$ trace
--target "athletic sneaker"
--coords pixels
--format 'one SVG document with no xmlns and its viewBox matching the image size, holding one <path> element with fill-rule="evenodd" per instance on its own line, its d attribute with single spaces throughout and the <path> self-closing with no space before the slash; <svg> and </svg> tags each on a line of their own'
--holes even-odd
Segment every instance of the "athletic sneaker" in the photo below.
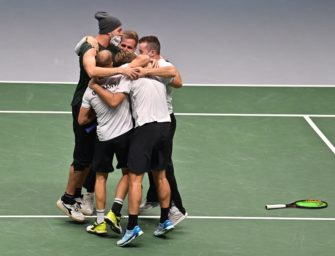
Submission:
<svg viewBox="0 0 335 256">
<path fill-rule="evenodd" d="M 123 233 L 122 232 L 122 228 L 120 224 L 121 218 L 121 216 L 116 216 L 112 210 L 111 209 L 105 217 L 104 216 L 105 221 L 109 224 L 111 229 L 115 232 L 119 234 Z"/>
<path fill-rule="evenodd" d="M 91 216 L 93 214 L 94 210 L 94 193 L 88 193 L 88 192 L 83 195 L 83 202 L 86 206 L 87 209 L 90 214 L 87 214 Z"/>
<path fill-rule="evenodd" d="M 102 235 L 107 233 L 107 226 L 106 222 L 99 223 L 99 224 L 96 222 L 93 223 L 95 224 L 87 226 L 86 229 L 87 232 L 99 235 Z"/>
<path fill-rule="evenodd" d="M 187 211 L 184 215 L 180 210 L 179 212 L 179 210 L 176 206 L 172 206 L 169 211 L 169 215 L 168 216 L 170 220 L 173 224 L 175 226 L 185 219 L 188 215 Z"/>
<path fill-rule="evenodd" d="M 163 222 L 165 223 L 159 223 L 156 228 L 153 234 L 158 237 L 163 235 L 172 230 L 173 228 L 174 230 L 174 224 L 173 226 L 172 222 L 168 219 Z"/>
<path fill-rule="evenodd" d="M 85 221 L 85 217 L 81 211 L 80 213 L 80 206 L 77 202 L 71 205 L 72 204 L 66 204 L 60 199 L 59 199 L 56 204 L 59 209 L 73 220 L 77 222 L 83 222 Z"/>
<path fill-rule="evenodd" d="M 121 240 L 117 241 L 117 245 L 122 247 L 128 244 L 137 237 L 141 236 L 144 233 L 138 225 L 133 228 L 135 229 L 130 230 L 126 229 L 126 231 L 124 235 Z"/>
<path fill-rule="evenodd" d="M 160 204 L 157 202 L 147 202 L 147 200 L 146 200 L 141 204 L 140 205 L 140 212 L 144 212 L 158 206 Z"/>
<path fill-rule="evenodd" d="M 75 197 L 75 201 L 79 204 L 80 208 L 79 210 L 85 215 L 87 216 L 91 216 L 93 213 L 93 207 L 88 206 L 84 200 L 83 196 L 81 196 L 76 198 Z"/>
</svg>

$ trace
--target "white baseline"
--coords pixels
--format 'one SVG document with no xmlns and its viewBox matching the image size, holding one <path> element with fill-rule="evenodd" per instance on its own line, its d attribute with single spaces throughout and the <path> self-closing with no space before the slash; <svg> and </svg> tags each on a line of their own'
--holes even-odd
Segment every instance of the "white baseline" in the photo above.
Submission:
<svg viewBox="0 0 335 256">
<path fill-rule="evenodd" d="M 180 116 L 211 116 L 216 117 L 214 116 L 221 117 L 219 116 L 226 117 L 300 117 L 304 118 L 306 116 L 313 117 L 330 118 L 334 118 L 335 114 L 284 114 L 280 114 L 264 113 L 260 114 L 254 113 L 256 114 L 248 113 L 174 113 L 175 115 Z M 71 111 L 31 111 L 11 110 L 0 110 L 0 113 L 5 114 L 71 114 Z"/>
<path fill-rule="evenodd" d="M 192 219 L 215 220 L 274 220 L 295 221 L 335 221 L 335 218 L 313 217 L 263 217 L 231 216 L 188 216 L 187 219 Z M 68 218 L 67 216 L 61 215 L 0 215 L 0 219 L 37 219 L 44 218 L 51 219 L 56 218 L 54 219 L 63 218 Z M 140 219 L 158 219 L 161 217 L 159 216 L 139 216 Z M 86 216 L 86 218 L 96 218 L 96 216 Z M 123 218 L 128 218 L 128 216 L 123 216 Z"/>
<path fill-rule="evenodd" d="M 329 84 L 223 84 L 213 83 L 209 84 L 205 83 L 184 83 L 183 86 L 200 87 L 265 87 L 294 88 L 335 88 L 335 85 Z M 3 84 L 34 84 L 55 85 L 76 85 L 78 82 L 53 81 L 0 81 L 0 85 Z"/>
</svg>

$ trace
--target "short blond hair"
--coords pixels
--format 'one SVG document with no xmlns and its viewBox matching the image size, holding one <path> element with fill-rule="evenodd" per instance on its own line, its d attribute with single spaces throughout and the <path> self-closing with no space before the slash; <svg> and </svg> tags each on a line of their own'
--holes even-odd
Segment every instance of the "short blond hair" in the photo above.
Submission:
<svg viewBox="0 0 335 256">
<path fill-rule="evenodd" d="M 121 33 L 123 33 L 123 36 L 122 37 L 126 39 L 132 39 L 136 42 L 135 47 L 136 49 L 139 40 L 139 36 L 138 36 L 137 32 L 130 30 L 125 30 Z"/>
<path fill-rule="evenodd" d="M 114 66 L 120 66 L 124 64 L 129 63 L 137 57 L 137 55 L 135 53 L 127 51 L 121 50 L 115 55 L 114 60 Z"/>
</svg>

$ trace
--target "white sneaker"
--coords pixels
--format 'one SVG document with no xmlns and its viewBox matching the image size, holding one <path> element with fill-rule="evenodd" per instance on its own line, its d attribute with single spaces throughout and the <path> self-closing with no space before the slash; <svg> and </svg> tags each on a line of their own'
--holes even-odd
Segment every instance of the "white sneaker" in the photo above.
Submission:
<svg viewBox="0 0 335 256">
<path fill-rule="evenodd" d="M 61 199 L 59 199 L 56 204 L 59 209 L 73 220 L 77 222 L 83 222 L 85 221 L 85 217 L 81 211 L 80 213 L 80 206 L 78 203 L 72 204 L 74 205 L 69 204 L 65 204 Z"/>
<path fill-rule="evenodd" d="M 165 223 L 159 223 L 154 231 L 154 236 L 159 237 L 164 235 L 168 232 L 174 229 L 174 224 L 173 226 L 172 222 L 168 219 L 163 222 Z"/>
<path fill-rule="evenodd" d="M 137 225 L 131 230 L 126 229 L 123 238 L 117 241 L 117 245 L 122 247 L 128 244 L 133 240 L 138 237 L 142 235 L 143 233 L 142 229 Z"/>
<path fill-rule="evenodd" d="M 158 206 L 160 204 L 157 202 L 148 202 L 145 200 L 144 202 L 140 204 L 140 212 L 146 212 L 146 211 Z"/>
<path fill-rule="evenodd" d="M 94 211 L 94 193 L 88 193 L 88 192 L 83 195 L 83 201 L 90 214 L 87 215 L 92 215 Z"/>
<path fill-rule="evenodd" d="M 75 198 L 75 201 L 79 204 L 80 208 L 79 206 L 79 211 L 83 214 L 87 216 L 91 216 L 93 213 L 93 205 L 89 206 L 91 205 L 87 204 L 87 201 L 85 201 L 84 196 L 79 197 Z"/>
<path fill-rule="evenodd" d="M 180 213 L 179 209 L 175 206 L 172 206 L 169 211 L 169 215 L 168 216 L 170 220 L 173 224 L 175 226 L 185 219 L 188 215 L 187 211 L 184 215 L 181 211 Z"/>
</svg>

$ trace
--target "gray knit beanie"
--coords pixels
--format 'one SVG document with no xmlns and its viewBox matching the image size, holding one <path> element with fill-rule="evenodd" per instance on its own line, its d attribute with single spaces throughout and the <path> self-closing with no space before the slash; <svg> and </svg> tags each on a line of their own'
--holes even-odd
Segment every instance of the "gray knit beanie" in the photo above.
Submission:
<svg viewBox="0 0 335 256">
<path fill-rule="evenodd" d="M 99 24 L 99 34 L 106 34 L 112 31 L 121 26 L 121 22 L 119 19 L 108 14 L 107 12 L 100 11 L 95 14 L 95 18 L 98 20 Z"/>
</svg>

